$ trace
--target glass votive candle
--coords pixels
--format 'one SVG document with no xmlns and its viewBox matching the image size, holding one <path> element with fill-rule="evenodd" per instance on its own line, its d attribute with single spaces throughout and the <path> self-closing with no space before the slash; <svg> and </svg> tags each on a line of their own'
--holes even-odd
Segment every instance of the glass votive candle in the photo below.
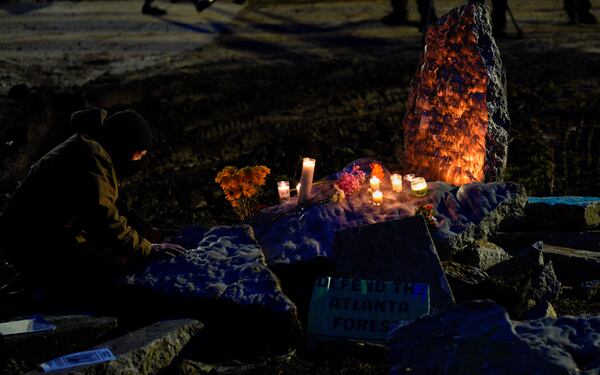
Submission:
<svg viewBox="0 0 600 375">
<path fill-rule="evenodd" d="M 391 185 L 392 183 L 392 188 L 394 192 L 402 192 L 402 176 L 398 174 L 392 174 L 390 177 Z"/>
<path fill-rule="evenodd" d="M 377 206 L 381 205 L 381 204 L 383 200 L 383 194 L 381 191 L 377 190 L 372 193 L 372 201 L 373 205 L 377 205 Z"/>
<path fill-rule="evenodd" d="M 369 180 L 370 186 L 372 191 L 376 191 L 380 189 L 380 180 L 378 177 L 374 176 Z"/>
<path fill-rule="evenodd" d="M 415 174 L 408 174 L 404 175 L 404 186 L 408 191 L 411 187 L 411 181 L 415 178 Z"/>
<path fill-rule="evenodd" d="M 290 192 L 289 181 L 279 181 L 278 183 L 277 181 L 278 192 L 281 203 L 282 202 L 290 198 Z"/>
<path fill-rule="evenodd" d="M 428 189 L 426 180 L 422 177 L 416 177 L 412 179 L 411 184 L 411 189 L 413 194 L 420 197 L 425 196 L 427 193 Z"/>
</svg>

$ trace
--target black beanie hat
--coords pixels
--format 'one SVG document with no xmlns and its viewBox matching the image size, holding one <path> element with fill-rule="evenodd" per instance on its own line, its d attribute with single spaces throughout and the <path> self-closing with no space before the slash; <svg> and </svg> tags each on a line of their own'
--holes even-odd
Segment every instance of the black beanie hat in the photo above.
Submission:
<svg viewBox="0 0 600 375">
<path fill-rule="evenodd" d="M 102 126 L 107 116 L 107 112 L 99 108 L 94 107 L 74 112 L 71 116 L 71 126 L 76 131 L 91 136 L 92 138 L 96 138 L 100 135 Z"/>
<path fill-rule="evenodd" d="M 104 123 L 102 127 L 102 143 L 114 152 L 121 154 L 129 154 L 135 152 L 150 149 L 153 143 L 152 138 L 152 133 L 149 124 L 145 121 L 141 115 L 134 111 L 130 110 L 124 110 L 116 113 L 110 116 Z"/>
</svg>

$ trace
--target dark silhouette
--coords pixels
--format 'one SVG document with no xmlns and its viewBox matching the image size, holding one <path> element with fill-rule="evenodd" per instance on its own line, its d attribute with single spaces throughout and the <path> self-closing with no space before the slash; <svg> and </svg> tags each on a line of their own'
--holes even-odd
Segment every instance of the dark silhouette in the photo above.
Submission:
<svg viewBox="0 0 600 375">
<path fill-rule="evenodd" d="M 591 4 L 589 0 L 563 0 L 564 8 L 569 18 L 572 23 L 594 24 L 598 23 L 596 17 L 590 12 Z"/>
<path fill-rule="evenodd" d="M 167 11 L 153 6 L 152 5 L 153 0 L 145 0 L 144 4 L 142 8 L 142 13 L 147 15 L 158 16 L 163 16 L 167 14 Z"/>
<path fill-rule="evenodd" d="M 408 24 L 408 9 L 407 11 L 408 0 L 391 0 L 392 12 L 381 19 L 384 24 L 393 25 L 404 25 Z M 423 28 L 429 23 L 434 22 L 437 18 L 433 4 L 433 0 L 416 0 L 419 13 L 421 18 L 419 24 L 419 28 Z"/>
</svg>

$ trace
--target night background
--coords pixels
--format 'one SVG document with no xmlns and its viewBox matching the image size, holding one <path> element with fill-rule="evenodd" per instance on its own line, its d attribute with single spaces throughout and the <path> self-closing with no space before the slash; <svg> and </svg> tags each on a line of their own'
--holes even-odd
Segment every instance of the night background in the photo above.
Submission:
<svg viewBox="0 0 600 375">
<path fill-rule="evenodd" d="M 252 226 L 260 244 L 284 213 L 272 207 L 279 204 L 277 181 L 290 181 L 291 193 L 301 178 L 303 156 L 316 159 L 314 181 L 325 181 L 357 159 L 370 158 L 392 173 L 411 173 L 406 157 L 403 122 L 408 109 L 412 81 L 423 60 L 423 35 L 416 1 L 407 1 L 408 20 L 394 24 L 380 20 L 393 10 L 389 0 L 248 0 L 244 3 L 220 0 L 200 12 L 188 1 L 156 1 L 151 5 L 168 12 L 161 16 L 142 14 L 142 0 L 56 2 L 0 0 L 0 211 L 35 162 L 78 130 L 70 119 L 73 112 L 92 107 L 104 108 L 109 115 L 128 108 L 137 111 L 150 124 L 155 139 L 140 174 L 119 180 L 119 200 L 172 241 L 183 229 L 198 242 L 206 230 L 220 225 L 233 226 L 241 222 L 215 178 L 224 167 L 267 166 L 270 170 L 260 196 L 261 213 L 243 222 Z M 397 344 L 392 338 L 386 346 L 340 343 L 326 344 L 314 354 L 307 347 L 307 312 L 315 276 L 343 276 L 327 256 L 271 263 L 269 254 L 262 256 L 261 271 L 273 276 L 280 302 L 289 298 L 299 311 L 292 319 L 267 303 L 240 303 L 202 297 L 198 300 L 155 299 L 143 313 L 77 305 L 78 294 L 71 294 L 68 305 L 56 300 L 38 301 L 17 268 L 4 256 L 5 246 L 0 247 L 0 323 L 40 314 L 57 327 L 57 339 L 38 333 L 0 337 L 0 374 L 33 371 L 38 364 L 69 353 L 81 352 L 166 318 L 202 320 L 206 327 L 189 329 L 189 338 L 169 338 L 181 344 L 177 351 L 166 341 L 145 354 L 147 363 L 95 369 L 87 373 L 251 374 L 370 374 L 397 373 L 425 374 L 530 373 L 567 373 L 575 369 L 592 375 L 600 371 L 600 222 L 600 197 L 570 203 L 550 203 L 550 211 L 535 211 L 531 197 L 600 196 L 600 27 L 579 14 L 571 21 L 560 0 L 510 1 L 505 30 L 494 34 L 506 80 L 506 99 L 510 122 L 504 182 L 493 190 L 507 202 L 501 218 L 462 242 L 458 249 L 442 246 L 428 223 L 443 269 L 458 305 L 447 310 L 447 319 L 456 323 L 444 339 L 432 339 L 444 327 L 442 319 L 401 328 L 414 342 Z M 471 260 L 484 239 L 496 243 L 507 256 L 488 269 Z M 114 323 L 72 323 L 54 318 L 73 315 L 118 316 Z M 536 315 L 542 307 L 534 288 L 556 290 L 550 304 L 553 314 Z M 437 18 L 466 3 L 461 1 L 439 0 L 434 2 Z M 441 226 L 452 211 L 446 199 L 433 204 Z M 536 318 L 543 322 L 501 331 L 473 327 L 503 327 Z M 543 261 L 525 253 L 537 241 L 544 241 Z M 452 335 L 465 337 L 457 349 L 449 350 Z M 600 18 L 600 3 L 592 0 L 590 14 Z M 555 276 L 539 282 L 536 269 Z M 499 303 L 481 306 L 469 301 L 486 299 Z M 23 347 L 40 354 L 21 354 Z M 477 362 L 483 356 L 491 365 Z"/>
</svg>

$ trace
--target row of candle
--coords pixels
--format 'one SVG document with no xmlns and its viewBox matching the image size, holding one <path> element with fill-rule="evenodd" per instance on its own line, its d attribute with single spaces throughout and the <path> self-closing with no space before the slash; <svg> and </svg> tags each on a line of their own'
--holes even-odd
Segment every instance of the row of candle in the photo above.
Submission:
<svg viewBox="0 0 600 375">
<path fill-rule="evenodd" d="M 404 176 L 404 180 L 408 183 L 410 183 L 412 193 L 417 196 L 425 196 L 427 193 L 427 183 L 425 179 L 421 177 L 417 177 L 413 174 L 408 174 Z M 380 190 L 380 179 L 374 175 L 369 181 L 372 193 L 372 203 L 375 205 L 380 205 L 383 200 L 383 194 Z M 392 185 L 392 190 L 395 192 L 403 192 L 403 183 L 402 176 L 398 174 L 392 174 L 390 177 L 390 181 Z"/>
<path fill-rule="evenodd" d="M 316 162 L 313 158 L 304 158 L 301 179 L 300 183 L 297 184 L 296 188 L 298 196 L 298 202 L 302 203 L 309 197 L 311 193 L 314 174 L 314 170 Z M 427 183 L 423 177 L 415 177 L 415 174 L 406 174 L 403 179 L 411 186 L 412 193 L 417 196 L 425 196 L 427 193 Z M 381 182 L 378 177 L 374 176 L 369 180 L 372 196 L 373 204 L 380 205 L 383 200 L 383 194 L 380 190 Z M 289 181 L 280 181 L 277 183 L 279 195 L 281 202 L 290 198 L 290 190 Z M 403 192 L 403 187 L 402 176 L 398 174 L 391 174 L 390 181 L 394 192 Z"/>
<path fill-rule="evenodd" d="M 413 174 L 408 174 L 404 176 L 404 180 L 408 183 L 410 183 L 413 194 L 420 196 L 424 196 L 427 192 L 427 185 L 425 179 L 421 177 L 417 177 Z M 398 174 L 392 174 L 390 177 L 390 181 L 394 192 L 403 192 L 403 187 L 402 176 Z M 380 190 L 380 179 L 374 175 L 369 181 L 371 189 L 374 192 Z"/>
</svg>

